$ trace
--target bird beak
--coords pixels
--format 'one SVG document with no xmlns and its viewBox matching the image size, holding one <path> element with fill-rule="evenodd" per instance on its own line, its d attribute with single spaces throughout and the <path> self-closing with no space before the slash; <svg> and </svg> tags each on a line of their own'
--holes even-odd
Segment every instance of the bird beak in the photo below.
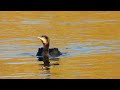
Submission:
<svg viewBox="0 0 120 90">
<path fill-rule="evenodd" d="M 39 38 L 44 44 L 45 42 L 45 44 L 49 42 L 44 38 L 42 37 L 36 37 Z"/>
<path fill-rule="evenodd" d="M 40 39 L 42 38 L 40 37 L 36 37 Z"/>
<path fill-rule="evenodd" d="M 38 38 L 43 41 L 43 38 L 41 37 L 36 37 Z"/>
</svg>

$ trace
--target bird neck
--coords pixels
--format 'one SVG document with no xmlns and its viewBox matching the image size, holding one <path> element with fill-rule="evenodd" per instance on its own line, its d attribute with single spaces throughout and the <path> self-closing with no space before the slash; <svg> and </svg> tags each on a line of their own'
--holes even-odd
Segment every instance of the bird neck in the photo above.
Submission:
<svg viewBox="0 0 120 90">
<path fill-rule="evenodd" d="M 45 44 L 43 44 L 44 48 L 44 50 L 49 50 L 49 43 Z"/>
<path fill-rule="evenodd" d="M 49 57 L 49 42 L 48 44 L 44 44 L 43 51 L 43 58 L 44 66 L 48 66 L 46 67 L 50 66 Z"/>
<path fill-rule="evenodd" d="M 49 55 L 49 43 L 45 44 L 42 45 L 44 45 L 43 50 L 43 55 L 44 57 L 48 57 Z"/>
</svg>

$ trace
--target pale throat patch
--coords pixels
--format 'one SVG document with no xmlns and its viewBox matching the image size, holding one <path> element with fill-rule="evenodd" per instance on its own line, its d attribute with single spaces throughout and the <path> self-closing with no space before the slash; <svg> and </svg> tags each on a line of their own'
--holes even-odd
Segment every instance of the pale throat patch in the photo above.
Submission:
<svg viewBox="0 0 120 90">
<path fill-rule="evenodd" d="M 44 43 L 48 43 L 48 41 L 44 38 L 41 39 Z"/>
</svg>

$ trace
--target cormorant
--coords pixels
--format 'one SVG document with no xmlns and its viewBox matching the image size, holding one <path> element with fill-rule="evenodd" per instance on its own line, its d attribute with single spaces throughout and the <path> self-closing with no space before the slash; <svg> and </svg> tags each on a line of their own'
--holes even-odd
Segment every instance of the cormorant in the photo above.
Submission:
<svg viewBox="0 0 120 90">
<path fill-rule="evenodd" d="M 50 40 L 47 36 L 43 35 L 44 36 L 38 37 L 41 41 L 43 43 L 43 47 L 42 48 L 38 48 L 38 51 L 36 55 L 39 59 L 39 61 L 43 61 L 44 62 L 44 66 L 49 66 L 49 56 L 52 57 L 57 57 L 63 54 L 57 49 L 59 48 L 50 48 L 49 50 Z"/>
</svg>

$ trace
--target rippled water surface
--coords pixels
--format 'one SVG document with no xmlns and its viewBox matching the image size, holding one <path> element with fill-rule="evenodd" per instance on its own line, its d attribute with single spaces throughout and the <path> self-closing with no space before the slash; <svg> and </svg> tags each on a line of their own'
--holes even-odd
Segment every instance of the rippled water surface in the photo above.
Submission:
<svg viewBox="0 0 120 90">
<path fill-rule="evenodd" d="M 109 79 L 116 78 L 120 78 L 120 21 L 120 12 L 100 11 L 94 11 L 96 12 L 88 11 L 90 12 L 84 11 L 65 11 L 67 12 L 61 11 L 56 12 L 54 11 L 17 11 L 12 11 L 8 12 L 2 11 L 0 13 L 0 71 L 0 80 L 5 78 L 10 79 L 17 79 L 15 78 L 22 79 L 88 79 L 95 78 L 102 79 L 106 78 Z M 50 37 L 50 47 L 57 47 L 64 55 L 60 56 L 58 61 L 51 61 L 51 68 L 48 70 L 42 70 L 43 62 L 37 60 L 36 55 L 38 48 L 43 46 L 40 40 L 36 36 L 46 35 Z M 55 65 L 56 62 L 60 65 Z"/>
</svg>

